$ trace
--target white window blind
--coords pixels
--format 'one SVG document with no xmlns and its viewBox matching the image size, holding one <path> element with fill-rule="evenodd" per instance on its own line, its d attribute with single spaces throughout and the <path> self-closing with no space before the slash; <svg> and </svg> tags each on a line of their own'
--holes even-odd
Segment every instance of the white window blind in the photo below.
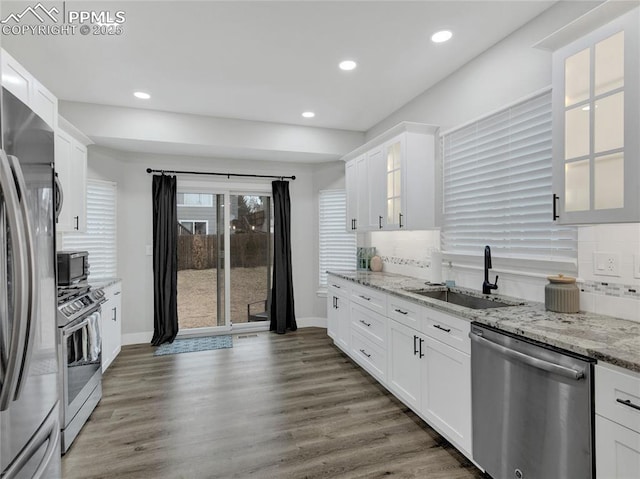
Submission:
<svg viewBox="0 0 640 479">
<path fill-rule="evenodd" d="M 577 262 L 577 228 L 558 225 L 552 219 L 552 135 L 551 92 L 546 92 L 446 134 L 442 138 L 444 193 L 442 239 L 443 252 L 447 253 L 479 256 L 486 244 L 490 245 L 495 256 L 520 259 Z"/>
<path fill-rule="evenodd" d="M 327 270 L 356 271 L 356 233 L 346 231 L 346 194 L 344 190 L 324 190 L 319 192 L 319 283 L 321 288 L 325 288 L 327 284 Z"/>
<path fill-rule="evenodd" d="M 117 187 L 116 183 L 98 180 L 89 179 L 87 183 L 87 226 L 86 233 L 71 233 L 63 235 L 63 250 L 85 250 L 89 251 L 90 276 L 91 280 L 113 278 L 117 277 L 116 216 Z"/>
</svg>

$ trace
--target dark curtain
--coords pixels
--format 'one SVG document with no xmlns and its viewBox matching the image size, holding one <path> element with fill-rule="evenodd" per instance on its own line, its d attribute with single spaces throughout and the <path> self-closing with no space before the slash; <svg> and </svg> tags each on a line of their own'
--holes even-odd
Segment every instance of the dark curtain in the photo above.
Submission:
<svg viewBox="0 0 640 479">
<path fill-rule="evenodd" d="M 297 328 L 294 307 L 294 297 L 292 277 L 290 224 L 290 200 L 288 182 L 284 181 L 272 181 L 272 188 L 274 215 L 274 241 L 273 274 L 270 311 L 270 330 L 282 335 L 288 329 L 294 332 Z"/>
<path fill-rule="evenodd" d="M 153 201 L 153 262 L 154 284 L 154 333 L 151 345 L 156 346 L 166 342 L 172 343 L 178 332 L 177 295 L 177 240 L 178 232 L 177 228 L 176 185 L 176 176 L 153 175 L 152 191 Z"/>
</svg>

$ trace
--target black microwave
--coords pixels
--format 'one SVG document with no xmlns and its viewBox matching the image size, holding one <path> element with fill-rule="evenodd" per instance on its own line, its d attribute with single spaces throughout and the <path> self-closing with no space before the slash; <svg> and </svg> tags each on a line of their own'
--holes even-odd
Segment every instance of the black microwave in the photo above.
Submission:
<svg viewBox="0 0 640 479">
<path fill-rule="evenodd" d="M 68 286 L 87 279 L 89 274 L 88 251 L 61 251 L 57 253 L 57 286 Z"/>
</svg>

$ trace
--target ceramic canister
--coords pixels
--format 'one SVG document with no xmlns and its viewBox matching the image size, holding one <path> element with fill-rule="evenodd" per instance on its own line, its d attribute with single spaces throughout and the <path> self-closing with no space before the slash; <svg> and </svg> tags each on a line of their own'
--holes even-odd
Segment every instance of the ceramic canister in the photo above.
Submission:
<svg viewBox="0 0 640 479">
<path fill-rule="evenodd" d="M 550 283 L 545 286 L 545 308 L 550 311 L 562 313 L 578 313 L 580 308 L 579 299 L 579 290 L 575 278 L 559 274 L 556 276 L 551 276 L 547 277 Z"/>
<path fill-rule="evenodd" d="M 371 271 L 376 272 L 381 272 L 383 268 L 383 264 L 382 259 L 378 256 L 376 255 L 371 258 L 370 265 L 370 267 Z"/>
</svg>

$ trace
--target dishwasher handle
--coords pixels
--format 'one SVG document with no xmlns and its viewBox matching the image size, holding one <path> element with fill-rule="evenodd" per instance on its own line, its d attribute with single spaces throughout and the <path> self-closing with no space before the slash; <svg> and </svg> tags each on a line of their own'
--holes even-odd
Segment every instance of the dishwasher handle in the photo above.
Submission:
<svg viewBox="0 0 640 479">
<path fill-rule="evenodd" d="M 501 353 L 510 358 L 514 359 L 530 366 L 563 376 L 575 380 L 579 380 L 585 377 L 585 371 L 581 369 L 575 369 L 559 365 L 545 360 L 539 359 L 501 345 L 489 340 L 474 332 L 470 332 L 469 335 L 472 341 L 480 345 Z"/>
</svg>

